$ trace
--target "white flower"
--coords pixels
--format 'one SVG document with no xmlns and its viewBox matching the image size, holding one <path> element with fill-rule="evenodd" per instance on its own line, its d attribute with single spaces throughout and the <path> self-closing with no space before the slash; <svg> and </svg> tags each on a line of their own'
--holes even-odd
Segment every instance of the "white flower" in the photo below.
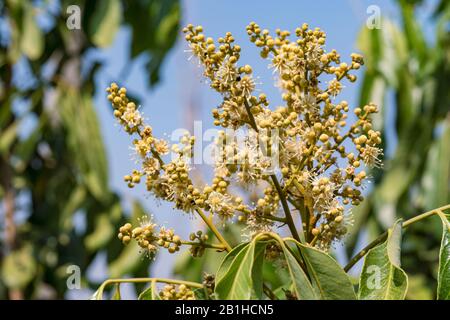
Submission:
<svg viewBox="0 0 450 320">
<path fill-rule="evenodd" d="M 232 199 L 230 195 L 226 194 L 219 193 L 219 192 L 214 191 L 209 194 L 209 195 L 207 200 L 205 201 L 210 207 L 211 212 L 218 214 L 222 219 L 227 219 L 232 217 L 234 212 L 232 203 Z"/>
<path fill-rule="evenodd" d="M 382 161 L 383 160 L 379 159 L 379 156 L 383 155 L 382 149 L 373 146 L 367 145 L 362 149 L 362 151 L 361 155 L 365 164 L 370 168 L 377 167 L 379 168 L 382 167 Z"/>
<path fill-rule="evenodd" d="M 130 107 L 130 104 L 128 105 L 124 113 L 122 114 L 121 119 L 131 128 L 136 127 L 142 124 L 142 116 L 138 110 L 134 107 Z"/>
</svg>

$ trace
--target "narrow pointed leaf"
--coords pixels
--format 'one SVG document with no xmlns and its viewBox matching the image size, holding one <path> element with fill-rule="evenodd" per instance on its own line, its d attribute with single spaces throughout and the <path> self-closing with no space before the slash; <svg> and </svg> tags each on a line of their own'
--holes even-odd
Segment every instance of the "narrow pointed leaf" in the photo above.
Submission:
<svg viewBox="0 0 450 320">
<path fill-rule="evenodd" d="M 330 300 L 355 300 L 356 298 L 352 283 L 349 277 L 335 259 L 326 253 L 315 248 L 298 243 L 302 253 L 303 258 L 308 269 L 313 287 L 319 299 Z"/>
<path fill-rule="evenodd" d="M 441 246 L 440 251 L 439 266 L 438 277 L 437 300 L 450 300 L 450 220 L 448 215 L 445 215 L 446 220 L 443 219 L 443 233 Z"/>
<path fill-rule="evenodd" d="M 287 264 L 287 268 L 289 272 L 290 279 L 292 283 L 292 290 L 296 297 L 300 300 L 314 300 L 319 298 L 315 294 L 314 290 L 306 275 L 297 261 L 294 256 L 286 246 L 282 246 L 285 259 Z"/>
<path fill-rule="evenodd" d="M 244 246 L 240 246 L 233 250 L 227 255 L 218 272 L 216 278 L 216 283 L 215 292 L 218 299 L 231 300 L 235 299 L 244 300 L 248 300 L 254 298 L 262 298 L 262 276 L 263 256 L 265 248 L 265 243 L 253 241 Z"/>
<path fill-rule="evenodd" d="M 359 298 L 365 300 L 400 300 L 405 298 L 408 286 L 408 279 L 406 274 L 400 267 L 400 254 L 401 232 L 402 227 L 400 222 L 396 222 L 393 227 L 389 230 L 387 240 L 383 243 L 370 250 L 366 256 L 363 267 L 360 279 L 359 292 Z"/>
</svg>

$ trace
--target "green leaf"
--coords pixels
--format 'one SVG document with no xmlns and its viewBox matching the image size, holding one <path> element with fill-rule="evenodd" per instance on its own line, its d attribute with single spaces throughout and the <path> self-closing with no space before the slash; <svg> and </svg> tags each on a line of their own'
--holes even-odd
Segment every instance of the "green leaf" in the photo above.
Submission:
<svg viewBox="0 0 450 320">
<path fill-rule="evenodd" d="M 209 297 L 205 288 L 197 288 L 193 291 L 196 300 L 210 300 L 210 297 Z"/>
<path fill-rule="evenodd" d="M 24 6 L 23 15 L 24 13 L 23 22 L 20 43 L 20 47 L 22 52 L 31 60 L 36 60 L 42 55 L 44 47 L 44 36 L 41 30 L 37 24 L 34 16 L 35 10 L 32 4 L 28 4 Z"/>
<path fill-rule="evenodd" d="M 99 47 L 106 47 L 110 45 L 114 39 L 116 33 L 121 24 L 122 12 L 121 0 L 101 0 L 96 2 L 96 6 L 97 6 L 91 19 L 89 29 L 92 42 Z"/>
<path fill-rule="evenodd" d="M 4 258 L 2 265 L 1 272 L 2 280 L 7 287 L 17 289 L 21 289 L 23 288 L 34 279 L 37 271 L 37 267 L 35 257 L 34 259 L 32 246 L 28 244 L 17 250 L 12 252 Z"/>
<path fill-rule="evenodd" d="M 18 130 L 20 126 L 20 122 L 19 121 L 15 121 L 10 125 L 2 132 L 0 132 L 0 154 L 4 153 L 9 150 L 12 144 L 15 140 L 16 139 Z"/>
<path fill-rule="evenodd" d="M 422 178 L 422 182 L 425 208 L 430 209 L 438 207 L 445 203 L 450 203 L 450 193 L 448 188 L 448 184 L 450 180 L 450 119 L 444 123 L 443 132 L 439 139 L 433 143 L 428 154 L 425 171 Z"/>
<path fill-rule="evenodd" d="M 283 250 L 284 255 L 292 284 L 293 292 L 299 300 L 313 300 L 317 299 L 313 288 L 306 275 L 297 261 L 294 255 L 292 254 L 287 246 L 282 244 L 281 246 Z"/>
<path fill-rule="evenodd" d="M 227 272 L 228 272 L 231 265 L 234 259 L 239 252 L 247 246 L 250 244 L 248 243 L 242 243 L 237 246 L 230 252 L 226 255 L 221 264 L 216 274 L 216 283 L 220 278 L 224 277 Z"/>
<path fill-rule="evenodd" d="M 96 217 L 95 228 L 92 233 L 86 236 L 84 240 L 84 244 L 87 250 L 91 252 L 95 251 L 107 245 L 108 241 L 110 241 L 116 231 L 111 223 L 109 218 L 108 213 L 101 213 Z"/>
<path fill-rule="evenodd" d="M 356 298 L 352 283 L 349 277 L 343 269 L 334 258 L 324 252 L 312 247 L 298 243 L 297 244 L 301 250 L 302 256 L 308 270 L 312 284 L 317 296 L 321 299 L 328 300 L 355 300 Z"/>
<path fill-rule="evenodd" d="M 443 229 L 442 241 L 440 250 L 439 265 L 438 277 L 437 300 L 450 300 L 450 220 L 448 215 L 444 215 L 444 217 L 442 217 Z"/>
<path fill-rule="evenodd" d="M 127 10 L 124 11 L 124 18 L 127 24 L 129 24 L 132 30 L 131 50 L 130 55 L 133 58 L 144 52 L 148 54 L 150 58 L 146 66 L 146 70 L 148 71 L 149 81 L 151 85 L 155 84 L 159 78 L 159 70 L 169 49 L 173 46 L 179 33 L 179 25 L 181 13 L 180 4 L 178 0 L 156 0 L 152 1 L 129 1 L 127 4 Z"/>
<path fill-rule="evenodd" d="M 100 201 L 106 201 L 109 194 L 103 191 L 108 189 L 108 168 L 105 148 L 102 140 L 99 122 L 93 106 L 92 101 L 88 94 L 80 95 L 74 91 L 68 90 L 61 93 L 60 100 L 61 114 L 64 124 L 68 131 L 67 138 L 67 142 L 70 148 L 76 163 L 83 176 L 83 181 L 86 185 L 91 193 Z"/>
<path fill-rule="evenodd" d="M 118 283 L 115 285 L 115 289 L 113 295 L 112 294 L 111 300 L 121 300 L 120 285 L 120 283 Z"/>
<path fill-rule="evenodd" d="M 59 223 L 62 230 L 66 231 L 70 231 L 73 226 L 73 214 L 82 206 L 85 201 L 86 197 L 86 191 L 83 185 L 78 185 L 71 193 L 64 205 L 59 218 L 60 219 Z"/>
<path fill-rule="evenodd" d="M 365 300 L 400 300 L 405 298 L 408 286 L 408 279 L 406 274 L 400 267 L 400 248 L 402 227 L 401 222 L 397 221 L 394 225 L 388 232 L 388 236 L 385 242 L 370 250 L 366 255 L 360 279 L 359 292 L 359 298 Z"/>
<path fill-rule="evenodd" d="M 138 300 L 160 300 L 156 286 L 156 282 L 154 281 L 152 281 L 149 287 L 145 290 L 139 295 Z"/>
<path fill-rule="evenodd" d="M 261 242 L 253 241 L 239 246 L 231 251 L 225 258 L 216 276 L 216 280 L 215 293 L 218 299 L 229 300 L 248 300 L 254 298 L 262 298 L 262 271 L 264 251 L 266 244 Z"/>
</svg>

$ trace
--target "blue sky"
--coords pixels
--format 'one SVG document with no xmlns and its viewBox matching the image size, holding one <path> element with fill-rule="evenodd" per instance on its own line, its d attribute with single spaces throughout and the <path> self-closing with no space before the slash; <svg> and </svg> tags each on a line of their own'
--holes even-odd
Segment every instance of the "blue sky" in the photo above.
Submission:
<svg viewBox="0 0 450 320">
<path fill-rule="evenodd" d="M 382 16 L 397 19 L 396 8 L 391 1 L 342 0 L 286 1 L 186 0 L 182 2 L 182 24 L 191 23 L 203 25 L 206 35 L 216 38 L 228 31 L 232 32 L 236 40 L 242 47 L 242 62 L 252 65 L 255 75 L 259 77 L 260 89 L 268 95 L 270 101 L 275 105 L 281 102 L 278 89 L 274 87 L 272 71 L 267 68 L 267 62 L 259 57 L 259 52 L 249 40 L 244 28 L 251 21 L 255 21 L 262 27 L 272 31 L 278 28 L 292 30 L 306 21 L 312 27 L 319 27 L 327 33 L 327 50 L 337 49 L 344 61 L 349 61 L 350 54 L 356 50 L 356 39 L 359 31 L 368 17 L 366 10 L 369 5 L 375 4 L 380 7 Z M 131 33 L 124 27 L 117 35 L 111 48 L 92 54 L 102 56 L 107 62 L 97 77 L 98 88 L 106 88 L 110 81 L 114 80 L 127 87 L 129 91 L 141 98 L 142 110 L 152 126 L 156 136 L 162 136 L 177 128 L 191 128 L 193 120 L 203 120 L 203 128 L 213 127 L 209 111 L 220 102 L 220 97 L 209 89 L 201 77 L 201 71 L 193 60 L 188 61 L 189 54 L 184 51 L 188 48 L 181 37 L 168 55 L 162 67 L 160 83 L 151 89 L 146 86 L 146 76 L 144 72 L 145 56 L 138 58 L 133 64 L 128 61 L 128 45 Z M 138 198 L 155 217 L 158 222 L 175 228 L 178 234 L 185 236 L 195 228 L 201 225 L 200 221 L 191 218 L 180 212 L 172 210 L 170 204 L 159 204 L 145 194 L 144 188 L 128 189 L 121 177 L 133 170 L 134 164 L 131 159 L 130 138 L 115 125 L 103 90 L 98 89 L 95 101 L 108 154 L 111 186 L 129 199 Z M 161 253 L 151 270 L 151 275 L 165 277 L 171 275 L 172 255 Z M 348 84 L 340 98 L 348 101 L 354 107 L 358 96 L 358 84 Z M 91 273 L 95 279 L 101 280 L 106 275 L 96 267 Z M 120 78 L 125 69 L 126 79 Z"/>
</svg>

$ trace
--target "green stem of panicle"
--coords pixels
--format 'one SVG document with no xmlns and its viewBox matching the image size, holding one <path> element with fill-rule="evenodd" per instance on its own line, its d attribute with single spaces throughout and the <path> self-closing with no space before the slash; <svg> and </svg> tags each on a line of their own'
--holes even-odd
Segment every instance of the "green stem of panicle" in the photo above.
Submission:
<svg viewBox="0 0 450 320">
<path fill-rule="evenodd" d="M 293 237 L 299 242 L 301 242 L 300 238 L 298 234 L 286 199 L 286 196 L 281 187 L 276 175 L 272 174 L 270 177 L 280 198 L 281 203 L 285 214 L 286 222 Z M 259 132 L 256 122 L 253 115 L 251 111 L 251 107 L 247 99 L 244 99 L 244 103 L 246 111 L 248 115 L 251 127 L 257 132 Z"/>
<path fill-rule="evenodd" d="M 214 224 L 210 216 L 209 218 L 208 218 L 201 209 L 196 209 L 197 213 L 199 214 L 202 219 L 207 225 L 214 234 L 218 240 L 222 243 L 225 248 L 227 252 L 229 252 L 233 249 L 232 248 L 224 238 Z"/>
<path fill-rule="evenodd" d="M 187 281 L 170 279 L 162 278 L 130 278 L 128 279 L 109 279 L 102 283 L 102 284 L 99 288 L 96 296 L 99 300 L 103 300 L 103 294 L 104 290 L 107 286 L 112 284 L 129 283 L 146 283 L 157 282 L 169 284 L 175 284 L 179 285 L 183 284 L 188 287 L 195 288 L 203 288 L 203 285 L 199 283 Z"/>
</svg>

